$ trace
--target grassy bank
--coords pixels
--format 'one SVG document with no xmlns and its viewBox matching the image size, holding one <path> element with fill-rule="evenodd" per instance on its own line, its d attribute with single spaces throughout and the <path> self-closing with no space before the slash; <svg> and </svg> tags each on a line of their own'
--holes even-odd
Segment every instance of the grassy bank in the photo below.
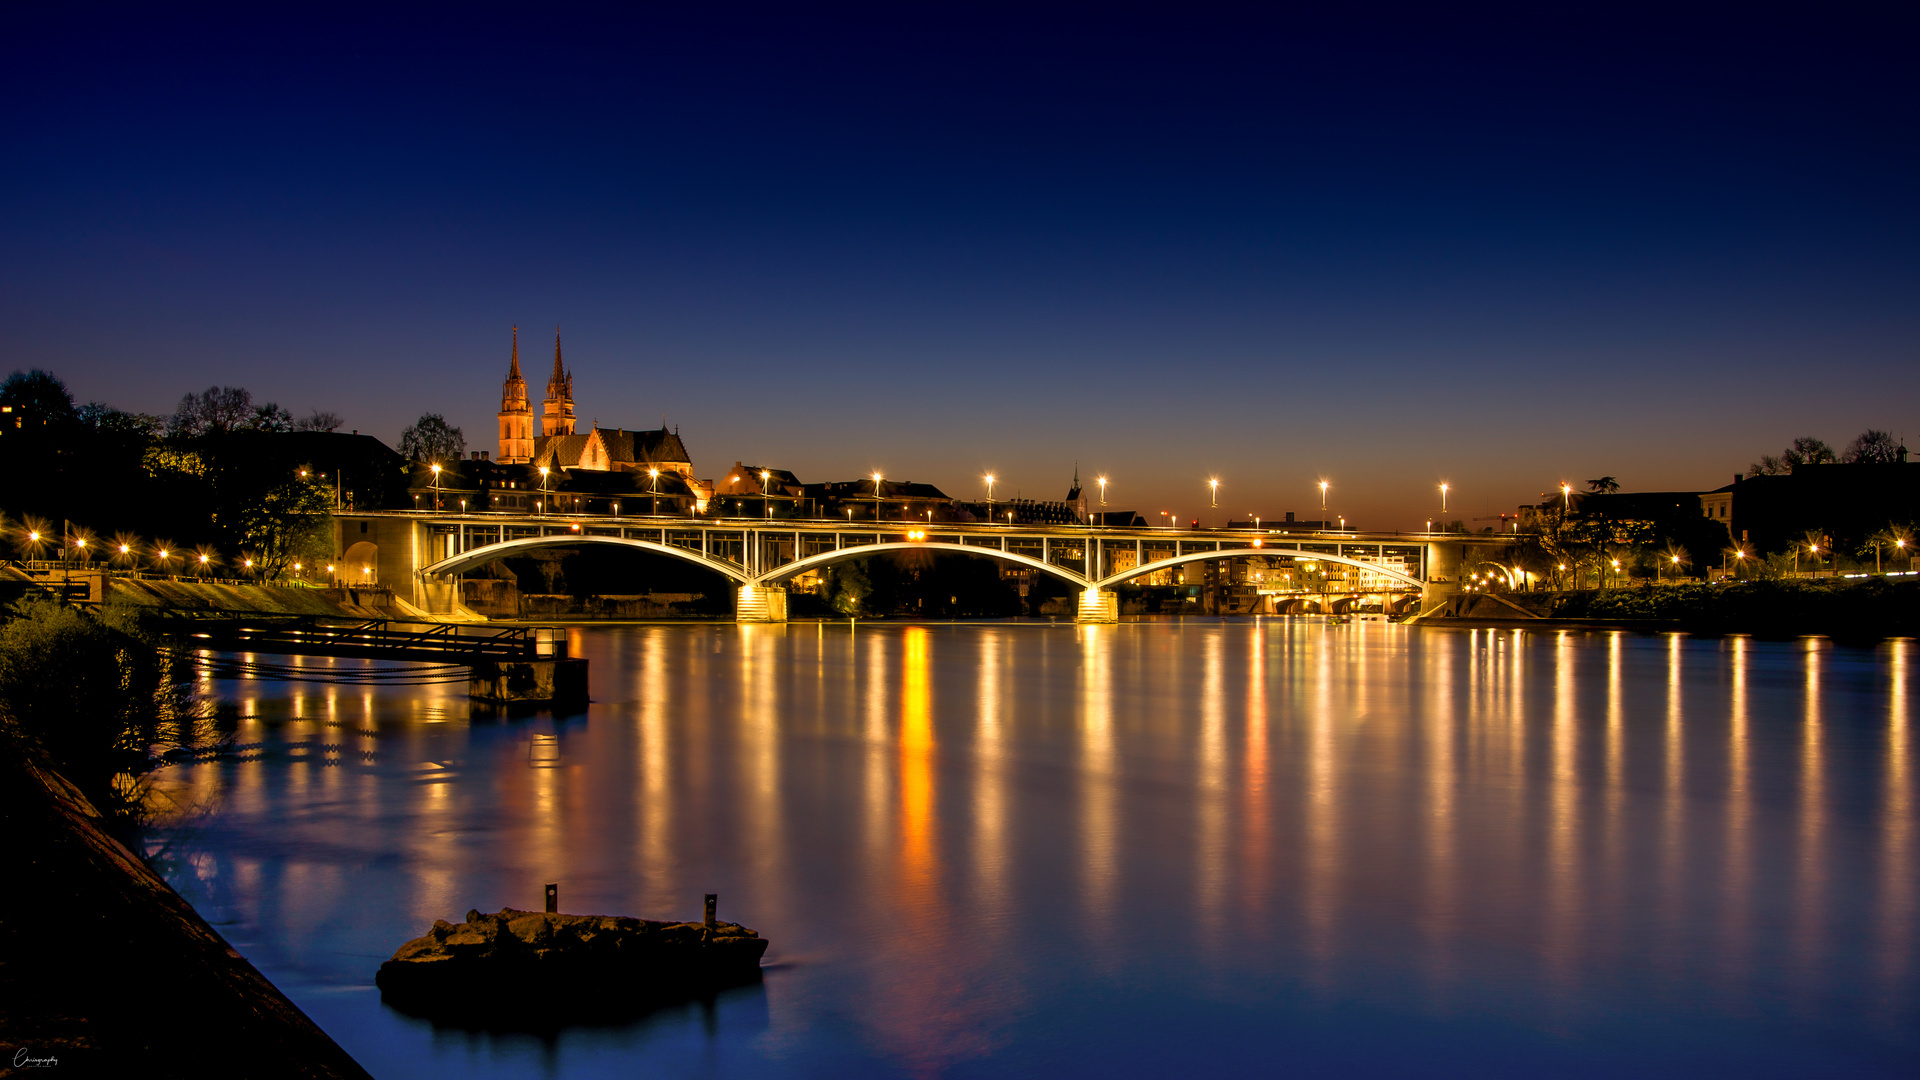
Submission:
<svg viewBox="0 0 1920 1080">
<path fill-rule="evenodd" d="M 124 842 L 138 826 L 140 778 L 165 761 L 164 750 L 217 744 L 220 724 L 184 691 L 186 684 L 142 634 L 125 608 L 88 614 L 42 601 L 19 604 L 0 627 L 0 854 L 9 882 L 0 895 L 0 1063 L 50 1058 L 75 1075 L 104 1075 L 110 1071 L 166 1076 L 234 1076 L 365 1077 L 365 1072 L 233 949 Z"/>
</svg>

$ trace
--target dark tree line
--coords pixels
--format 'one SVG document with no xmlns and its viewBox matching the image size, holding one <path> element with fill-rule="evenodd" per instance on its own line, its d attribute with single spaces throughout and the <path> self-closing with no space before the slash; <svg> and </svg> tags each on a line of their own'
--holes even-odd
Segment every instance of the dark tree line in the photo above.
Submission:
<svg viewBox="0 0 1920 1080">
<path fill-rule="evenodd" d="M 1841 452 L 1837 453 L 1823 440 L 1808 436 L 1798 437 L 1778 455 L 1763 455 L 1748 468 L 1747 476 L 1779 475 L 1790 473 L 1795 466 L 1839 463 L 1854 464 L 1896 464 L 1900 459 L 1901 444 L 1891 433 L 1875 429 L 1867 429 L 1858 436 Z"/>
<path fill-rule="evenodd" d="M 217 387 L 184 397 L 171 418 L 129 413 L 98 402 L 79 406 L 52 372 L 15 372 L 0 387 L 0 404 L 18 424 L 0 424 L 0 441 L 9 462 L 0 496 L 9 546 L 16 547 L 30 522 L 58 541 L 67 524 L 104 542 L 124 535 L 149 554 L 164 540 L 180 552 L 206 547 L 225 563 L 253 557 L 256 572 L 271 575 L 307 552 L 327 553 L 332 547 L 326 531 L 336 496 L 346 502 L 360 494 L 370 505 L 391 497 L 390 490 L 405 483 L 404 474 L 384 476 L 371 463 L 348 483 L 315 462 L 329 457 L 340 417 L 317 411 L 298 421 L 275 403 L 256 405 L 245 388 Z"/>
</svg>

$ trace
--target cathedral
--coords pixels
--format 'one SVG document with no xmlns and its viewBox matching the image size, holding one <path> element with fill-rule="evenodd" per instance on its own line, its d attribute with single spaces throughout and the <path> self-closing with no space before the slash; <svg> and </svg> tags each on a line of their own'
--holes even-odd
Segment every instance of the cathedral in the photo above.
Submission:
<svg viewBox="0 0 1920 1080">
<path fill-rule="evenodd" d="M 499 462 L 554 470 L 673 474 L 697 488 L 703 486 L 693 478 L 690 458 L 677 433 L 667 429 L 633 430 L 600 427 L 596 421 L 587 432 L 577 432 L 572 377 L 563 364 L 560 336 L 557 328 L 553 366 L 540 415 L 539 432 L 535 432 L 535 418 L 518 359 L 517 325 L 514 329 L 509 372 L 504 382 L 502 402 L 498 416 Z"/>
</svg>

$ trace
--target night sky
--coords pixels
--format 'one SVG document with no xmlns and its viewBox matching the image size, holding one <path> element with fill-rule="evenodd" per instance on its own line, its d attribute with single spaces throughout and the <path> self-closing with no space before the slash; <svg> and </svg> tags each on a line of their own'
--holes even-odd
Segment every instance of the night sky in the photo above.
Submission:
<svg viewBox="0 0 1920 1080">
<path fill-rule="evenodd" d="M 1472 14 L 1356 6 L 1339 21 L 1263 6 L 793 5 L 779 13 L 701 4 L 608 18 L 537 6 L 12 6 L 1 12 L 0 339 L 5 368 L 49 367 L 84 400 L 165 414 L 185 391 L 233 383 L 300 413 L 321 407 L 390 442 L 422 411 L 442 412 L 488 450 L 514 323 L 536 397 L 562 325 L 582 425 L 679 427 L 702 477 L 744 460 L 827 481 L 881 472 L 977 499 L 990 470 L 999 496 L 1062 498 L 1074 469 L 1112 477 L 1111 507 L 1208 518 L 1205 479 L 1220 477 L 1222 513 L 1317 516 L 1316 480 L 1332 481 L 1332 509 L 1365 527 L 1421 527 L 1449 480 L 1456 519 L 1499 513 L 1566 481 L 1613 474 L 1627 490 L 1713 488 L 1802 433 L 1840 445 L 1868 426 L 1920 440 L 1919 18 L 1914 5 L 1601 9 L 1582 15 L 1475 7 Z"/>
</svg>

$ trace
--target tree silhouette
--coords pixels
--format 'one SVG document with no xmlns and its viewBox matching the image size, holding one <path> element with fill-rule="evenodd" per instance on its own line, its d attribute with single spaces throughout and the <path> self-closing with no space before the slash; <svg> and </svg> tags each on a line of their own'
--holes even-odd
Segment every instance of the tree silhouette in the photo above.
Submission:
<svg viewBox="0 0 1920 1080">
<path fill-rule="evenodd" d="M 1587 481 L 1588 486 L 1591 492 L 1608 494 L 1617 492 L 1620 486 L 1613 476 L 1609 475 Z"/>
<path fill-rule="evenodd" d="M 427 413 L 402 432 L 398 449 L 403 456 L 415 461 L 434 463 L 460 459 L 464 451 L 464 437 L 460 428 L 449 425 L 441 414 Z"/>
<path fill-rule="evenodd" d="M 1899 460 L 1899 444 L 1889 432 L 1869 428 L 1851 442 L 1841 458 L 1843 462 L 1861 464 L 1896 464 Z"/>
</svg>

